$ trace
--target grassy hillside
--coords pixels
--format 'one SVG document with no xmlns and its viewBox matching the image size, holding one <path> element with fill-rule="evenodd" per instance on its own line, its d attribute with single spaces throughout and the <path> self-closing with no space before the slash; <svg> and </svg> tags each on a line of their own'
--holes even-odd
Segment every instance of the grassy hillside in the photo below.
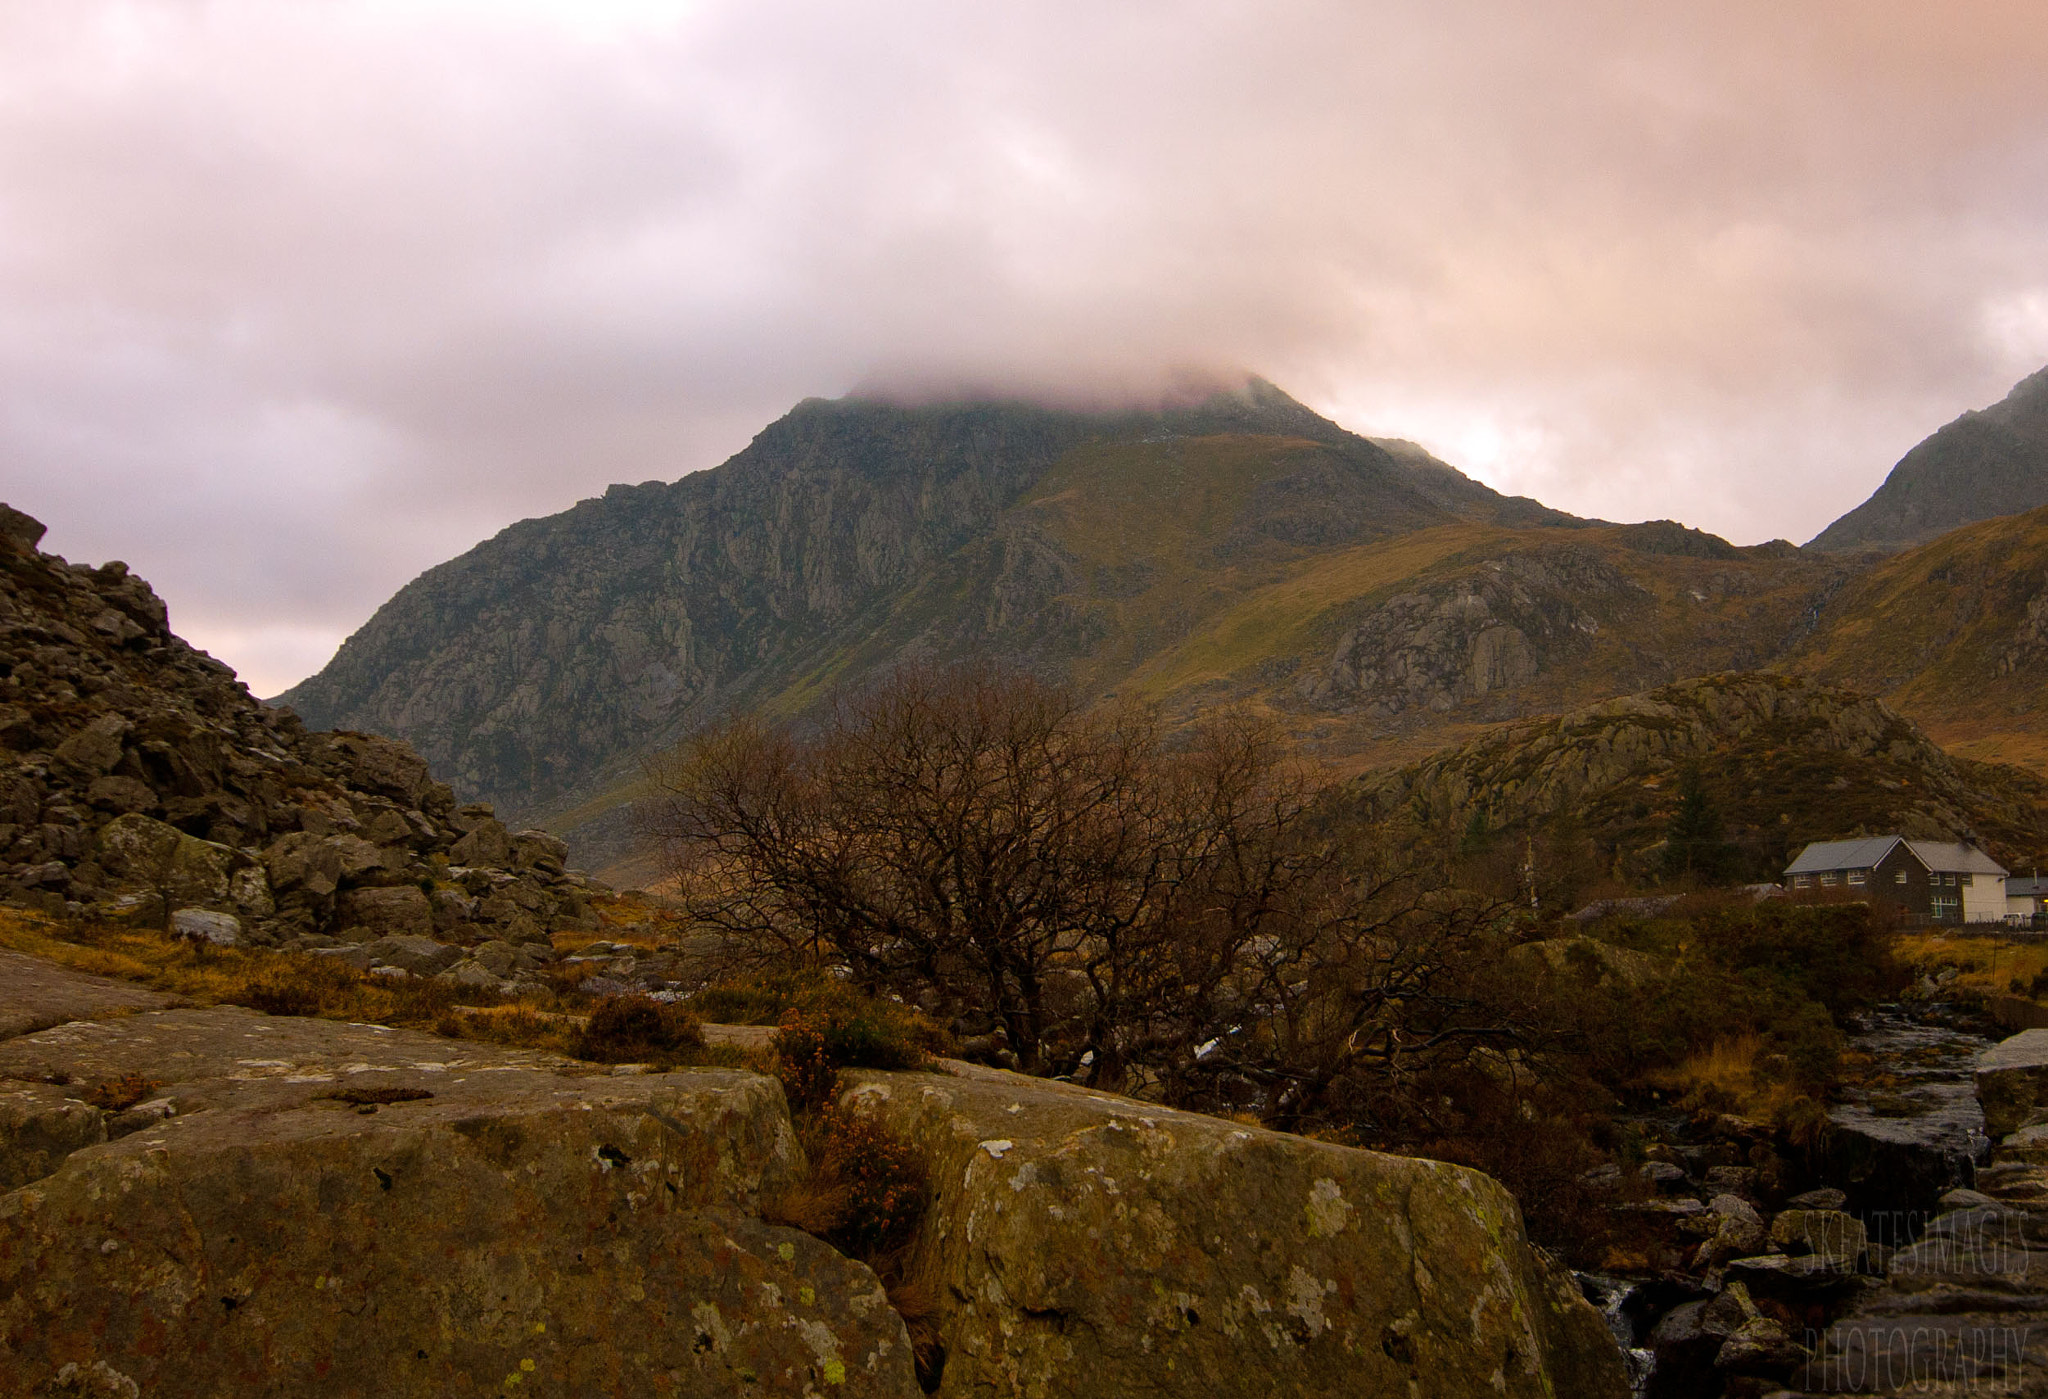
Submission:
<svg viewBox="0 0 2048 1399">
<path fill-rule="evenodd" d="M 1817 630 L 1784 661 L 1785 669 L 1881 695 L 1953 752 L 1969 758 L 2014 763 L 2048 774 L 2048 708 L 2044 708 L 2044 676 L 2048 676 L 2048 506 L 2021 514 L 1969 525 L 1885 561 L 1846 582 L 1822 611 Z"/>
<path fill-rule="evenodd" d="M 1544 837 L 1560 860 L 1593 852 L 1597 874 L 1638 886 L 1660 880 L 1662 851 L 1688 771 L 1696 774 L 1734 852 L 1728 876 L 1770 880 L 1807 841 L 1894 832 L 1918 838 L 1978 840 L 2015 870 L 2030 867 L 2048 853 L 2048 781 L 2023 769 L 1954 758 L 1881 701 L 1805 678 L 1751 673 L 1703 677 L 1548 718 L 1511 724 L 1402 768 L 1374 772 L 1341 789 L 1336 808 L 1351 819 L 1397 822 L 1448 847 L 1488 838 Z"/>
</svg>

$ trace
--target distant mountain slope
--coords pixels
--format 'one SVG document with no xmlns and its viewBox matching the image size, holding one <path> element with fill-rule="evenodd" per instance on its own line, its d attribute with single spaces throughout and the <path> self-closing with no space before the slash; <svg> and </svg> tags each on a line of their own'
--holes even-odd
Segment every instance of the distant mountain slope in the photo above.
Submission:
<svg viewBox="0 0 2048 1399">
<path fill-rule="evenodd" d="M 1869 500 L 1827 526 L 1807 547 L 1828 551 L 1871 549 L 1893 550 L 1924 542 L 1958 526 L 2048 505 L 2048 367 L 2020 382 L 2000 404 L 1964 414 L 1908 451 Z"/>
<path fill-rule="evenodd" d="M 734 705 L 793 713 L 831 683 L 905 655 L 992 651 L 1059 668 L 1109 647 L 1130 664 L 1181 638 L 1237 586 L 1268 580 L 1312 555 L 1431 527 L 1506 519 L 1569 526 L 1571 517 L 1495 493 L 1437 464 L 1404 462 L 1257 381 L 1197 405 L 1158 412 L 1095 416 L 999 402 L 907 408 L 865 399 L 802 403 L 723 466 L 666 484 L 619 487 L 551 518 L 524 521 L 400 590 L 319 674 L 281 697 L 310 721 L 407 736 L 465 792 L 529 814 L 631 772 L 635 756 Z"/>
<path fill-rule="evenodd" d="M 2048 514 L 2045 507 L 1960 528 L 1891 558 L 1848 581 L 1821 609 L 1814 632 L 1787 657 L 1784 668 L 1880 695 L 1954 751 L 1968 756 L 2019 763 L 2048 773 Z"/>
<path fill-rule="evenodd" d="M 1676 806 L 1681 771 L 1695 766 L 1752 878 L 1772 878 L 1807 841 L 1897 831 L 1915 837 L 1978 840 L 2017 869 L 2048 855 L 2048 781 L 2021 769 L 1954 758 L 1882 701 L 1807 678 L 1754 673 L 1700 677 L 1555 716 L 1510 724 L 1405 767 L 1371 773 L 1350 784 L 1337 799 L 1342 811 L 1365 820 L 1400 816 L 1454 838 L 1479 814 L 1493 835 L 1568 829 L 1575 839 L 1590 840 L 1610 869 L 1628 879 L 1648 878 Z"/>
</svg>

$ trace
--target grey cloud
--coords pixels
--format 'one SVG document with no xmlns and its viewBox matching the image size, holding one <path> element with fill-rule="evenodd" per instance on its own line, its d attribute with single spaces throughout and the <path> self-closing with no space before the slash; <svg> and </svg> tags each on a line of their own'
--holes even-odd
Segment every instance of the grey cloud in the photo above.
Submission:
<svg viewBox="0 0 2048 1399">
<path fill-rule="evenodd" d="M 125 557 L 164 589 L 183 627 L 273 691 L 294 679 L 406 578 L 515 518 L 559 508 L 606 485 L 711 466 L 797 398 L 869 384 L 916 392 L 962 382 L 1088 400 L 1159 393 L 1189 373 L 1254 367 L 1360 430 L 1417 437 L 1500 486 L 1610 518 L 1671 514 L 1742 539 L 1806 535 L 1864 495 L 1917 437 L 2048 360 L 2048 41 L 2033 3 L 1801 3 L 1185 3 L 847 6 L 816 0 L 282 6 L 256 1 L 163 5 L 82 3 L 0 10 L 0 493 L 48 519 L 52 545 L 81 558 Z"/>
</svg>

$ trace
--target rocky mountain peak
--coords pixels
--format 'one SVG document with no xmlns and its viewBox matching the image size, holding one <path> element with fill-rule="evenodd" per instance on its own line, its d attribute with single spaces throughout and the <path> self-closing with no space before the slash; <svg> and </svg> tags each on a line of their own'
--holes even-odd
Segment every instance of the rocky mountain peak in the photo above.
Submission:
<svg viewBox="0 0 2048 1399">
<path fill-rule="evenodd" d="M 318 674 L 280 697 L 312 723 L 404 735 L 463 792 L 527 812 L 564 809 L 603 784 L 629 779 L 640 755 L 739 704 L 785 713 L 819 694 L 820 677 L 854 678 L 903 655 L 992 653 L 1058 672 L 1123 628 L 1142 652 L 1174 632 L 1131 617 L 1131 595 L 1182 569 L 1236 569 L 1245 580 L 1283 560 L 1470 518 L 1577 523 L 1530 502 L 1510 501 L 1430 458 L 1399 457 L 1321 417 L 1265 380 L 1181 402 L 1088 411 L 1001 398 L 902 402 L 871 394 L 801 402 L 721 466 L 668 483 L 617 488 L 555 516 L 522 522 L 401 589 Z"/>
</svg>

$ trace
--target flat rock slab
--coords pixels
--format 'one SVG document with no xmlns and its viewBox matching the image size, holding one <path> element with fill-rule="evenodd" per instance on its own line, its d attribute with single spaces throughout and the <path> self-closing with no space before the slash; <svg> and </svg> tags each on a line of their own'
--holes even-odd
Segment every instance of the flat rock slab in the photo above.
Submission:
<svg viewBox="0 0 2048 1399">
<path fill-rule="evenodd" d="M 1976 1092 L 1984 1114 L 1987 1131 L 1995 1138 L 2002 1138 L 2020 1129 L 2035 1110 L 2048 1107 L 2048 1029 L 2033 1029 L 2016 1034 L 1981 1052 L 1975 1066 Z"/>
<path fill-rule="evenodd" d="M 0 1040 L 72 1020 L 96 1018 L 167 1007 L 176 1003 L 175 998 L 137 986 L 79 972 L 45 960 L 0 949 Z"/>
<path fill-rule="evenodd" d="M 1628 1391 L 1620 1350 L 1575 1287 L 1528 1247 L 1513 1199 L 1484 1174 L 1451 1165 L 1353 1150 L 1000 1071 L 949 1063 L 950 1074 L 848 1073 L 847 1110 L 873 1115 L 920 1146 L 932 1163 L 937 1196 L 925 1232 L 936 1282 L 957 1302 L 941 1319 L 942 1396 L 1264 1395 L 1551 1396 L 1621 1399 Z"/>
<path fill-rule="evenodd" d="M 916 1396 L 907 1335 L 873 1274 L 808 1235 L 762 1223 L 757 1200 L 792 1177 L 798 1160 L 778 1084 L 759 1075 L 714 1069 L 619 1077 L 548 1057 L 395 1030 L 221 1009 L 148 1012 L 102 1022 L 74 1022 L 0 1044 L 0 1069 L 29 1117 L 85 1109 L 39 1078 L 105 1079 L 133 1073 L 155 1080 L 156 1114 L 120 1138 L 73 1146 L 48 1174 L 0 1196 L 0 1394 L 66 1393 L 58 1377 L 100 1374 L 107 1393 L 366 1396 L 806 1394 Z"/>
<path fill-rule="evenodd" d="M 778 1026 L 736 1025 L 706 1023 L 701 1026 L 707 1044 L 734 1047 L 750 1051 L 767 1049 L 778 1030 Z"/>
</svg>

